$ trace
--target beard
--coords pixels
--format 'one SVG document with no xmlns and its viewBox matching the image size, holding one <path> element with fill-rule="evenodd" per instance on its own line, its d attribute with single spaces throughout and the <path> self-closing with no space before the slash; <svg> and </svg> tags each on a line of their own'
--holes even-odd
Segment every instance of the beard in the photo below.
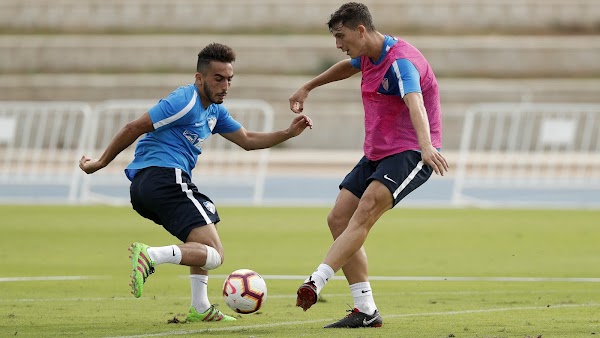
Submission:
<svg viewBox="0 0 600 338">
<path fill-rule="evenodd" d="M 205 81 L 204 80 L 203 87 L 204 93 L 205 95 L 211 103 L 220 104 L 224 103 L 224 99 L 220 97 L 217 97 L 217 96 L 210 88 L 207 82 Z"/>
</svg>

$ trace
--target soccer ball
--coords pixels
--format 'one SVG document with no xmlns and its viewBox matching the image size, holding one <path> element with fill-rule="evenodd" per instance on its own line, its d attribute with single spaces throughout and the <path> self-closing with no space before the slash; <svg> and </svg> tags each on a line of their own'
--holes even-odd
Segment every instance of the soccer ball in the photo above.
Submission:
<svg viewBox="0 0 600 338">
<path fill-rule="evenodd" d="M 226 279 L 223 285 L 223 294 L 225 302 L 230 308 L 238 313 L 247 314 L 252 313 L 260 309 L 267 297 L 267 288 L 264 279 L 255 271 L 247 269 L 240 269 L 231 273 Z"/>
</svg>

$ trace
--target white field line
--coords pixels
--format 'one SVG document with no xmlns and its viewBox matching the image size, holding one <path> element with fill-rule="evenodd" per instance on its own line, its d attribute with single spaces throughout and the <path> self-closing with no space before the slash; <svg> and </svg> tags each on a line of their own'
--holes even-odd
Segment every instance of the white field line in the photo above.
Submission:
<svg viewBox="0 0 600 338">
<path fill-rule="evenodd" d="M 369 276 L 369 281 L 479 281 L 502 282 L 591 282 L 596 283 L 600 282 L 600 278 L 587 278 L 551 277 L 446 277 L 424 276 Z M 264 279 L 281 280 L 305 280 L 308 276 L 288 275 L 262 275 Z M 334 276 L 333 280 L 345 280 L 345 277 L 341 276 Z M 225 279 L 226 275 L 215 275 L 210 277 Z M 188 278 L 188 276 L 182 276 Z"/>
<path fill-rule="evenodd" d="M 557 277 L 446 277 L 424 276 L 369 276 L 370 281 L 463 281 L 478 281 L 501 282 L 575 282 L 596 283 L 600 283 L 600 278 Z M 0 282 L 19 282 L 42 281 L 69 281 L 88 280 L 111 279 L 111 276 L 39 276 L 37 277 L 0 277 Z M 307 276 L 293 275 L 262 275 L 265 280 L 305 280 Z M 226 275 L 212 275 L 209 277 L 222 280 L 227 277 Z M 334 276 L 333 280 L 344 280 L 344 276 Z M 180 275 L 179 278 L 189 278 L 189 275 Z"/>
<path fill-rule="evenodd" d="M 515 295 L 522 294 L 531 295 L 540 294 L 545 295 L 553 293 L 563 293 L 566 291 L 560 290 L 545 290 L 514 290 L 510 291 L 500 290 L 470 291 L 411 291 L 387 292 L 375 292 L 374 296 L 376 297 L 415 295 L 481 295 L 500 294 L 504 295 L 511 294 Z M 79 302 L 83 301 L 88 302 L 119 301 L 137 301 L 135 302 L 145 301 L 130 296 L 128 297 L 86 297 L 56 298 L 30 298 L 8 299 L 0 299 L 0 303 L 8 303 L 63 302 Z M 269 294 L 268 299 L 296 299 L 296 294 Z M 328 298 L 346 297 L 351 298 L 350 293 L 335 294 L 325 293 L 323 297 Z M 594 289 L 590 290 L 569 290 L 569 293 L 595 293 L 600 292 L 600 289 Z M 189 296 L 181 297 L 164 296 L 170 300 L 179 300 L 183 301 L 191 299 Z M 152 298 L 153 301 L 158 298 Z"/>
<path fill-rule="evenodd" d="M 321 320 L 297 321 L 283 322 L 275 323 L 240 326 L 225 327 L 212 329 L 186 330 L 181 330 L 158 333 L 126 336 L 117 336 L 108 338 L 135 338 L 158 337 L 176 335 L 180 335 L 217 332 L 230 331 L 237 331 L 277 327 L 299 325 L 304 325 L 331 321 L 331 319 L 319 319 Z M 554 305 L 550 307 L 546 306 L 502 308 L 456 311 L 436 312 L 419 313 L 399 314 L 384 315 L 383 318 L 399 318 L 416 317 L 437 316 L 460 315 L 464 314 L 487 313 L 513 311 L 528 310 L 546 310 L 562 308 L 593 307 L 599 307 L 600 304 L 594 303 L 588 304 L 570 304 Z"/>
<path fill-rule="evenodd" d="M 89 280 L 93 280 L 110 279 L 110 276 L 40 276 L 36 277 L 0 277 L 0 282 L 21 282 L 42 281 L 70 281 Z"/>
</svg>

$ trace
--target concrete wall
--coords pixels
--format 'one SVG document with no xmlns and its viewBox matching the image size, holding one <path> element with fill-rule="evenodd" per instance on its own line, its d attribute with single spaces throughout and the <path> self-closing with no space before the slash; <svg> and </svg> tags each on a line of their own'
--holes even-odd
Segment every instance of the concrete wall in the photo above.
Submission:
<svg viewBox="0 0 600 338">
<path fill-rule="evenodd" d="M 212 33 L 219 32 L 289 32 L 293 33 L 323 31 L 331 13 L 339 7 L 342 1 L 334 0 L 232 0 L 224 1 L 190 0 L 41 0 L 32 1 L 21 0 L 2 0 L 0 4 L 0 28 L 4 30 L 83 32 L 131 31 Z M 597 32 L 600 28 L 600 2 L 595 0 L 475 0 L 363 0 L 369 7 L 379 29 L 397 34 L 409 32 L 461 33 L 489 31 L 502 32 Z"/>
<path fill-rule="evenodd" d="M 142 36 L 130 35 L 2 35 L 0 39 L 0 73 L 21 73 L 44 72 L 48 73 L 107 72 L 121 73 L 152 72 L 194 72 L 198 53 L 204 46 L 212 42 L 220 42 L 230 45 L 237 52 L 236 71 L 243 73 L 268 74 L 316 74 L 347 56 L 335 47 L 335 40 L 329 36 L 299 35 L 146 35 Z M 510 78 L 545 77 L 600 77 L 600 35 L 594 36 L 411 36 L 403 37 L 421 50 L 428 59 L 438 77 L 487 77 Z"/>
</svg>

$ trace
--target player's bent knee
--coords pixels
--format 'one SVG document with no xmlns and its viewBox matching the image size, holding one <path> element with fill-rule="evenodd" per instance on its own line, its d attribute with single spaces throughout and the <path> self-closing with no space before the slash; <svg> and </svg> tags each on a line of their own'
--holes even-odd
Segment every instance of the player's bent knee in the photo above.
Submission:
<svg viewBox="0 0 600 338">
<path fill-rule="evenodd" d="M 348 220 L 337 217 L 332 213 L 331 212 L 327 218 L 327 220 L 328 226 L 332 235 L 336 238 L 342 233 L 347 226 L 348 224 Z"/>
<path fill-rule="evenodd" d="M 216 249 L 210 246 L 206 245 L 207 254 L 206 257 L 206 261 L 205 265 L 201 267 L 202 269 L 207 270 L 212 270 L 218 268 L 222 263 L 222 258 L 221 256 Z"/>
</svg>

